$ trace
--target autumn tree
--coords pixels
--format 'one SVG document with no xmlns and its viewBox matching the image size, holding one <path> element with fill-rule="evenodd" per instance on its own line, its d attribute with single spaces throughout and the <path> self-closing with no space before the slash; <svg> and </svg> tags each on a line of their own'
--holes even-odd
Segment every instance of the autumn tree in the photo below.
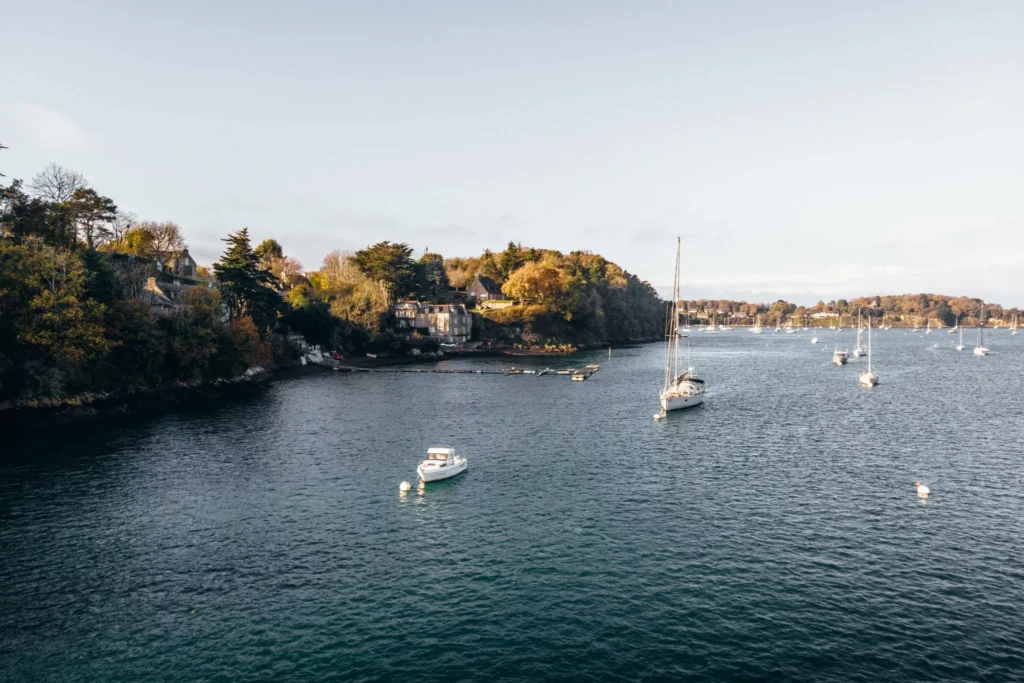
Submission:
<svg viewBox="0 0 1024 683">
<path fill-rule="evenodd" d="M 553 301 L 558 295 L 561 289 L 562 281 L 561 275 L 557 269 L 540 263 L 530 262 L 513 272 L 502 286 L 503 293 L 510 297 L 523 303 L 528 300 L 543 303 Z"/>
</svg>

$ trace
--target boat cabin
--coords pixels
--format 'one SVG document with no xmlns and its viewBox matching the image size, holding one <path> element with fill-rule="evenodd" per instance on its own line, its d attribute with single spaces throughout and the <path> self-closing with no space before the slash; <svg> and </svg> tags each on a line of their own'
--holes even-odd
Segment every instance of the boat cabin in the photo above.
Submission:
<svg viewBox="0 0 1024 683">
<path fill-rule="evenodd" d="M 439 464 L 444 464 L 454 459 L 455 455 L 454 449 L 444 448 L 429 448 L 428 453 L 427 460 Z"/>
</svg>

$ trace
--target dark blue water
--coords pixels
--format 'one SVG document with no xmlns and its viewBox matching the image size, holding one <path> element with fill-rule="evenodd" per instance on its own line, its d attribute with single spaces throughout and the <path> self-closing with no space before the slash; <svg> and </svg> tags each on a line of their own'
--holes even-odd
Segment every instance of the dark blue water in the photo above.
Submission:
<svg viewBox="0 0 1024 683">
<path fill-rule="evenodd" d="M 0 680 L 151 680 L 488 679 L 893 680 L 1007 680 L 1024 678 L 1024 476 L 1024 338 L 994 332 L 987 359 L 953 351 L 954 335 L 880 331 L 875 348 L 881 386 L 864 390 L 857 382 L 861 359 L 842 369 L 830 366 L 831 344 L 810 346 L 809 334 L 756 336 L 737 331 L 716 336 L 694 333 L 694 360 L 711 387 L 704 406 L 655 423 L 663 351 L 657 346 L 581 355 L 572 363 L 601 362 L 602 370 L 584 384 L 553 377 L 411 374 L 331 374 L 281 383 L 257 400 L 121 426 L 3 440 L 0 473 Z M 471 463 L 467 474 L 400 497 L 398 488 L 432 444 L 455 446 Z M 912 486 L 919 479 L 932 486 L 932 497 L 919 501 Z M 449 366 L 498 367 L 508 363 L 496 360 Z"/>
</svg>

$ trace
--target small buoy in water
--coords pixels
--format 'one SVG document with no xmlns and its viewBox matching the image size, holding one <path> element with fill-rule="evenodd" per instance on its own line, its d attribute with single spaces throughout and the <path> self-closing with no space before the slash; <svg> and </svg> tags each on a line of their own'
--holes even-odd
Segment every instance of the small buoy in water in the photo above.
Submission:
<svg viewBox="0 0 1024 683">
<path fill-rule="evenodd" d="M 928 496 L 930 493 L 930 489 L 926 486 L 920 482 L 916 482 L 915 485 L 918 495 L 924 497 Z"/>
<path fill-rule="evenodd" d="M 408 492 L 411 488 L 411 484 L 407 481 L 402 481 L 400 485 L 400 491 L 403 492 Z"/>
<path fill-rule="evenodd" d="M 653 417 L 654 420 L 660 420 L 663 416 L 662 414 L 658 413 L 659 414 L 654 414 Z"/>
</svg>

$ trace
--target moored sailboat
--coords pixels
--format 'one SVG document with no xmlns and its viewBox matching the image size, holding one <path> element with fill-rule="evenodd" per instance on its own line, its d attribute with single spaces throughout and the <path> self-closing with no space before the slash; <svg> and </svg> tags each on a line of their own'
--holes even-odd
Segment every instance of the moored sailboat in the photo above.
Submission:
<svg viewBox="0 0 1024 683">
<path fill-rule="evenodd" d="M 871 337 L 871 325 L 869 316 L 867 330 L 868 340 L 867 353 L 868 365 L 866 371 L 861 373 L 859 379 L 860 384 L 868 387 L 872 387 L 878 384 L 878 375 L 872 370 Z"/>
<path fill-rule="evenodd" d="M 863 326 L 861 314 L 859 310 L 858 315 L 858 325 L 856 345 L 853 351 L 854 357 L 859 357 L 866 354 L 866 350 L 862 343 L 862 338 Z"/>
<path fill-rule="evenodd" d="M 973 351 L 974 355 L 979 356 L 987 356 L 989 352 L 988 348 L 984 346 L 983 339 L 983 332 L 985 323 L 984 314 L 984 304 L 982 304 L 981 311 L 981 315 L 978 328 L 979 332 L 978 337 L 978 342 Z"/>
<path fill-rule="evenodd" d="M 677 236 L 677 248 L 671 317 L 667 338 L 666 361 L 664 384 L 660 394 L 662 413 L 695 406 L 702 402 L 705 391 L 705 381 L 697 376 L 694 369 L 689 363 L 689 341 L 687 337 L 687 367 L 683 370 L 680 360 L 679 312 L 678 308 L 681 264 L 680 258 L 681 242 Z"/>
</svg>

